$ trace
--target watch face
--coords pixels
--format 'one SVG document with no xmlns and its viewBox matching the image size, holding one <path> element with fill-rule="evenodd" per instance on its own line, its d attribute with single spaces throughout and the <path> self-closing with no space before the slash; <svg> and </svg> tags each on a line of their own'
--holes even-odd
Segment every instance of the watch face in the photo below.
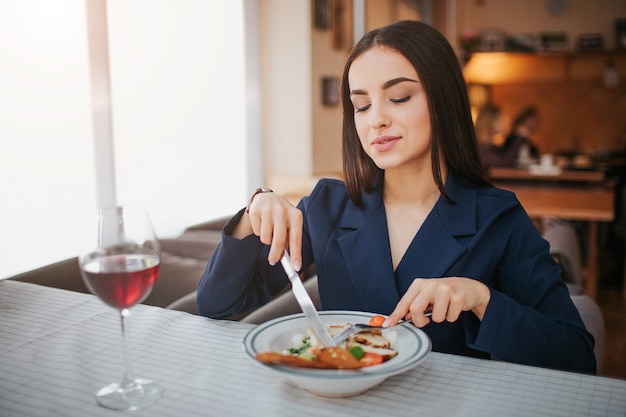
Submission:
<svg viewBox="0 0 626 417">
<path fill-rule="evenodd" d="M 554 16 L 560 16 L 564 15 L 567 11 L 569 7 L 569 0 L 547 0 L 547 11 Z"/>
</svg>

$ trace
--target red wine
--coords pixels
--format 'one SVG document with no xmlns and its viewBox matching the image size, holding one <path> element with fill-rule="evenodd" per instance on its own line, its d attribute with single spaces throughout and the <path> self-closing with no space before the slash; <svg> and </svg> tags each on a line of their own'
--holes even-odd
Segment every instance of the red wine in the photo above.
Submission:
<svg viewBox="0 0 626 417">
<path fill-rule="evenodd" d="M 93 259 L 84 265 L 83 270 L 85 281 L 90 290 L 108 305 L 121 310 L 132 306 L 144 300 L 150 292 L 159 272 L 159 258 L 153 255 L 143 254 L 133 254 L 129 255 L 114 255 Z"/>
</svg>

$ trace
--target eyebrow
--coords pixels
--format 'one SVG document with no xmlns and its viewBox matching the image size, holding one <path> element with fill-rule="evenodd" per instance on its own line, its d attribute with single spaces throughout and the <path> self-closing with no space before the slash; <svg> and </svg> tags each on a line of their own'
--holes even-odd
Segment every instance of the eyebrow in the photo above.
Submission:
<svg viewBox="0 0 626 417">
<path fill-rule="evenodd" d="M 382 89 L 385 90 L 389 88 L 402 82 L 413 82 L 418 83 L 419 81 L 412 79 L 404 77 L 398 77 L 385 82 L 382 86 Z M 349 95 L 365 95 L 367 94 L 366 90 L 361 89 L 357 89 L 355 90 L 351 90 L 351 94 Z"/>
</svg>

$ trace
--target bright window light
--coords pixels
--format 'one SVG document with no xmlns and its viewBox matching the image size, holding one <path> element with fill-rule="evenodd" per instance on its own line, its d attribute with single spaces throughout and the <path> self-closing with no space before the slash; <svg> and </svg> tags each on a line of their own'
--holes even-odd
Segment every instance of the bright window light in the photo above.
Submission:
<svg viewBox="0 0 626 417">
<path fill-rule="evenodd" d="M 228 0 L 133 0 L 109 0 L 108 8 L 114 148 L 118 201 L 123 204 L 139 205 L 149 210 L 159 237 L 175 236 L 189 225 L 232 213 L 246 202 L 244 45 L 243 40 L 243 2 Z M 0 2 L 0 191 L 2 198 L 0 209 L 0 278 L 75 256 L 80 251 L 76 218 L 96 207 L 93 142 L 85 2 L 76 0 L 22 0 Z"/>
</svg>

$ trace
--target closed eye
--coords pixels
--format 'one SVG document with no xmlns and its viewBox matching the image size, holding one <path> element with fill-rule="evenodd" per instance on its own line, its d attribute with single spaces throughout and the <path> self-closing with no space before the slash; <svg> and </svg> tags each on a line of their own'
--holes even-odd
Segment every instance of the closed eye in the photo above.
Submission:
<svg viewBox="0 0 626 417">
<path fill-rule="evenodd" d="M 407 96 L 402 98 L 396 99 L 391 99 L 390 101 L 394 103 L 403 103 L 409 101 L 411 98 L 411 96 Z"/>
<path fill-rule="evenodd" d="M 357 113 L 365 111 L 371 107 L 371 104 L 370 104 L 363 106 L 359 107 L 355 107 Z"/>
</svg>

